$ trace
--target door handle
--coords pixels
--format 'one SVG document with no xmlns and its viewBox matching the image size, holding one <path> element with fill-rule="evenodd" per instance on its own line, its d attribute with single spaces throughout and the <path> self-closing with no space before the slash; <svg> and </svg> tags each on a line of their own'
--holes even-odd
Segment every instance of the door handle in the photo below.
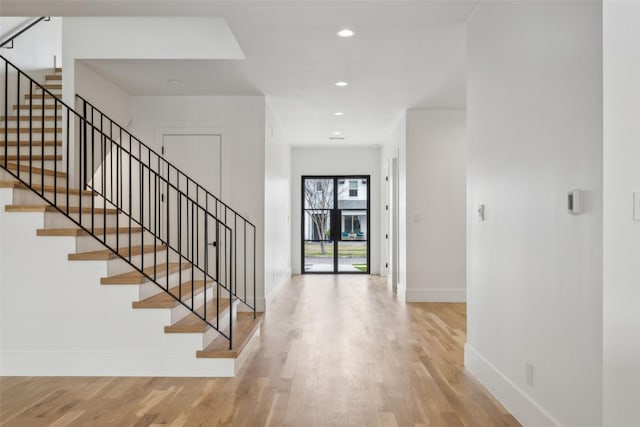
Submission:
<svg viewBox="0 0 640 427">
<path fill-rule="evenodd" d="M 217 242 L 215 241 L 207 244 L 209 245 L 207 246 L 210 246 L 217 247 Z"/>
</svg>

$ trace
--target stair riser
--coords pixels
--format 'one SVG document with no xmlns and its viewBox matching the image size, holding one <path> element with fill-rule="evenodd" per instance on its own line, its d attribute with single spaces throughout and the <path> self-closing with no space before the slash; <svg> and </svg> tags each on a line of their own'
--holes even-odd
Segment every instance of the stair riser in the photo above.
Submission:
<svg viewBox="0 0 640 427">
<path fill-rule="evenodd" d="M 4 116 L 0 116 L 0 127 L 5 128 L 16 128 L 18 123 L 20 123 L 20 128 L 29 128 L 29 112 L 25 112 L 21 110 L 20 113 L 20 120 L 18 121 L 17 114 L 10 114 L 6 122 Z M 53 118 L 47 118 L 45 113 L 44 128 L 55 128 L 57 121 L 57 126 L 62 129 L 63 127 L 62 120 L 57 120 Z M 42 120 L 40 116 L 41 110 L 36 117 L 32 114 L 31 118 L 32 128 L 42 128 Z"/>
<path fill-rule="evenodd" d="M 46 212 L 44 220 L 44 228 L 66 228 L 75 227 L 76 225 L 63 214 L 55 212 Z M 91 214 L 85 214 L 71 213 L 70 216 L 76 220 L 80 220 L 83 227 L 90 230 L 92 226 L 92 218 Z M 105 224 L 103 215 L 100 214 L 93 216 L 93 228 L 103 228 Z M 107 214 L 106 217 L 106 227 L 116 227 L 116 216 Z"/>
<path fill-rule="evenodd" d="M 139 301 L 141 301 L 163 292 L 162 289 L 152 282 L 145 282 L 139 286 Z M 175 274 L 178 278 L 178 280 L 182 280 L 181 284 L 182 283 L 189 281 L 191 277 L 190 270 L 183 270 L 180 278 L 176 272 Z M 158 279 L 159 284 L 166 288 L 166 276 Z M 175 286 L 175 282 L 170 281 L 173 279 L 170 274 L 169 287 Z"/>
<path fill-rule="evenodd" d="M 15 146 L 10 145 L 6 147 L 6 152 L 4 143 L 2 142 L 0 145 L 0 156 L 5 156 L 5 151 L 8 156 L 18 155 L 23 156 L 27 156 L 31 153 L 32 156 L 49 155 L 53 155 L 64 156 L 65 152 L 63 151 L 63 147 L 59 146 L 45 146 L 43 151 L 43 147 L 39 144 L 35 144 L 30 147 L 28 146 Z M 26 161 L 25 160 L 21 160 L 21 163 Z M 40 160 L 33 160 L 36 161 Z"/>
<path fill-rule="evenodd" d="M 14 196 L 13 203 L 17 205 L 40 205 L 47 202 L 54 202 L 54 192 L 50 191 L 45 191 L 44 195 L 44 199 L 30 190 L 22 189 L 14 189 L 13 198 Z M 91 196 L 87 195 L 80 196 L 77 194 L 69 194 L 69 206 L 78 206 L 80 197 L 83 206 L 88 206 L 91 202 Z M 67 206 L 67 197 L 66 193 L 58 193 L 55 194 L 55 201 L 58 206 Z M 40 184 L 36 179 L 33 182 Z"/>
<path fill-rule="evenodd" d="M 28 131 L 17 133 L 7 133 L 7 137 L 6 141 L 13 142 L 30 142 L 35 147 L 39 145 L 41 141 L 50 142 L 58 141 L 58 142 L 62 141 L 64 143 L 65 135 L 61 132 L 44 132 L 44 140 L 42 137 L 42 132 L 32 131 L 31 133 L 27 130 Z M 5 136 L 4 132 L 0 132 L 0 143 L 4 147 Z M 61 145 L 60 148 L 64 148 Z M 60 153 L 62 154 L 62 150 Z"/>
<path fill-rule="evenodd" d="M 9 159 L 7 162 L 16 164 L 27 167 L 41 169 L 47 169 L 53 171 L 63 172 L 66 168 L 66 164 L 64 161 L 44 160 L 32 160 L 31 165 L 30 165 L 28 160 L 16 160 Z M 24 174 L 25 178 L 29 176 L 29 171 L 21 171 L 20 174 Z M 3 164 L 4 158 L 0 159 L 0 164 Z M 33 173 L 34 177 L 37 174 Z"/>
<path fill-rule="evenodd" d="M 56 180 L 54 176 L 44 175 L 44 184 L 47 185 L 66 186 L 66 178 L 58 176 Z M 1 168 L 0 169 L 0 180 L 17 180 L 10 173 Z M 20 178 L 28 182 L 29 182 L 29 172 L 20 171 Z M 32 182 L 41 183 L 41 175 L 33 173 L 32 176 Z M 19 171 L 12 170 L 16 175 Z"/>
<path fill-rule="evenodd" d="M 59 105 L 61 101 L 61 93 L 52 93 L 57 96 L 53 97 L 48 94 L 44 97 L 45 105 L 52 105 L 56 99 Z M 40 106 L 41 108 L 42 102 L 42 96 L 38 93 L 34 93 L 33 99 L 32 108 L 37 111 Z M 24 101 L 25 104 L 29 105 L 30 96 L 25 94 Z"/>
<path fill-rule="evenodd" d="M 121 259 L 108 260 L 107 270 L 109 276 L 121 274 L 131 270 L 131 267 L 129 263 Z M 144 254 L 144 264 L 142 261 L 142 255 L 136 255 L 131 257 L 131 263 L 140 268 L 147 268 L 154 263 L 154 252 L 149 252 Z M 155 261 L 158 266 L 166 262 L 166 251 L 157 251 Z M 146 241 L 144 245 L 148 244 Z"/>
<path fill-rule="evenodd" d="M 97 241 L 93 236 L 80 236 L 76 237 L 76 253 L 95 251 L 104 249 L 102 242 L 104 235 L 99 235 L 100 241 Z M 106 243 L 111 247 L 115 248 L 118 243 L 121 247 L 128 246 L 129 242 L 129 235 L 126 233 L 120 233 L 118 238 L 116 234 L 108 234 L 106 237 Z M 139 245 L 141 240 L 142 233 L 131 233 L 131 242 L 132 246 Z M 121 224 L 121 228 L 127 225 Z M 149 239 L 145 239 L 145 241 L 152 241 Z"/>
<path fill-rule="evenodd" d="M 221 312 L 219 320 L 220 324 L 218 329 L 223 330 L 228 330 L 231 317 L 231 312 L 235 316 L 237 312 L 238 303 L 236 301 L 232 306 L 232 312 L 229 310 L 228 309 L 222 312 Z M 208 328 L 203 335 L 203 348 L 205 348 L 216 338 L 221 335 L 214 329 L 212 328 Z M 215 322 L 211 322 L 215 324 Z"/>
</svg>

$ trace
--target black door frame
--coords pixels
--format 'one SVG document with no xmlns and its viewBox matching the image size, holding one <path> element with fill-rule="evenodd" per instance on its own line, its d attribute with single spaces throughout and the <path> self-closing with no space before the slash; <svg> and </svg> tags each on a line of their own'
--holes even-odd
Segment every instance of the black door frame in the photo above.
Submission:
<svg viewBox="0 0 640 427">
<path fill-rule="evenodd" d="M 301 230 L 301 274 L 370 274 L 371 270 L 370 254 L 371 240 L 371 211 L 370 207 L 371 199 L 370 195 L 371 189 L 371 175 L 359 174 L 361 175 L 302 175 L 301 178 Z M 335 221 L 335 219 L 342 209 L 338 209 L 338 198 L 337 185 L 339 179 L 351 180 L 356 179 L 367 179 L 367 198 L 366 209 L 367 215 L 366 263 L 367 267 L 366 271 L 348 272 L 338 271 L 339 249 L 339 244 L 342 240 L 341 229 L 341 221 Z M 305 271 L 305 187 L 304 183 L 306 179 L 333 179 L 334 193 L 333 207 L 330 211 L 330 221 L 333 235 L 330 241 L 333 246 L 334 252 L 333 261 L 334 267 L 333 271 L 319 272 Z M 336 223 L 340 226 L 334 227 Z"/>
</svg>

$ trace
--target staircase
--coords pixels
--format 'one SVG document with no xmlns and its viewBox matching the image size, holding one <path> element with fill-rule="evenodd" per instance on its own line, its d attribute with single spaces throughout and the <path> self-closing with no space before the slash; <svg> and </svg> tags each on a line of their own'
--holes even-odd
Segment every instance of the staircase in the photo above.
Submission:
<svg viewBox="0 0 640 427">
<path fill-rule="evenodd" d="M 172 165 L 87 101 L 79 97 L 81 114 L 61 101 L 61 69 L 55 68 L 40 85 L 0 55 L 0 69 L 5 70 L 1 84 L 3 106 L 0 121 L 0 188 L 10 192 L 2 215 L 39 215 L 37 239 L 73 239 L 75 250 L 67 255 L 67 262 L 100 266 L 96 270 L 106 273 L 99 280 L 99 286 L 116 290 L 125 287 L 134 289 L 138 297 L 132 301 L 130 311 L 164 311 L 170 320 L 167 324 L 156 326 L 168 337 L 177 334 L 198 335 L 203 345 L 194 353 L 195 359 L 231 359 L 234 373 L 244 349 L 259 329 L 263 315 L 256 312 L 255 267 L 255 226 Z"/>
</svg>

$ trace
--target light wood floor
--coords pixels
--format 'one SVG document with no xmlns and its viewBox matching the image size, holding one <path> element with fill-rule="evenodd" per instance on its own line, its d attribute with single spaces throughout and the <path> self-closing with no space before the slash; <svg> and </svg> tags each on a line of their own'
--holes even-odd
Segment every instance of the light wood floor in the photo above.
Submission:
<svg viewBox="0 0 640 427">
<path fill-rule="evenodd" d="M 463 368 L 463 345 L 465 341 L 465 304 L 405 304 L 397 301 L 381 279 L 371 276 L 298 276 L 285 286 L 269 308 L 261 332 L 238 376 L 232 379 L 168 378 L 44 378 L 40 377 L 20 378 L 4 377 L 0 379 L 0 426 L 215 426 L 222 425 L 245 426 L 476 426 L 520 426 Z"/>
</svg>

